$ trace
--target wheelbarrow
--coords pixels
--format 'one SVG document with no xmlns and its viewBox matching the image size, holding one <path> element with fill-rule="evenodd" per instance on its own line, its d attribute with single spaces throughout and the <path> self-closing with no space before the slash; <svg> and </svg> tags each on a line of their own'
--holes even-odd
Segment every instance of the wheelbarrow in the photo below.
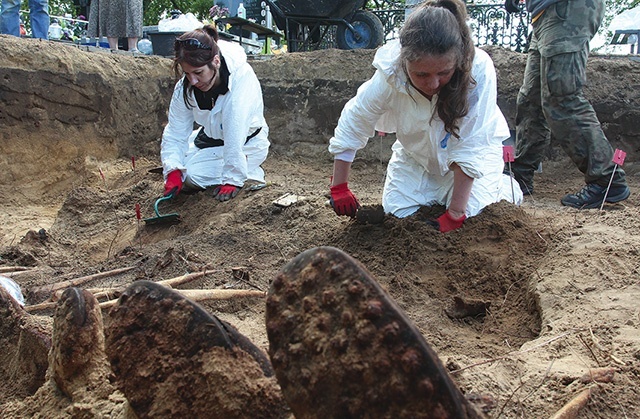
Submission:
<svg viewBox="0 0 640 419">
<path fill-rule="evenodd" d="M 384 42 L 384 30 L 381 20 L 373 13 L 363 9 L 367 0 L 349 0 L 345 1 L 337 0 L 267 0 L 278 28 L 285 31 L 288 47 L 290 52 L 313 49 L 318 49 L 327 35 L 330 28 L 336 25 L 335 41 L 338 48 L 347 50 L 356 49 L 375 49 Z"/>
</svg>

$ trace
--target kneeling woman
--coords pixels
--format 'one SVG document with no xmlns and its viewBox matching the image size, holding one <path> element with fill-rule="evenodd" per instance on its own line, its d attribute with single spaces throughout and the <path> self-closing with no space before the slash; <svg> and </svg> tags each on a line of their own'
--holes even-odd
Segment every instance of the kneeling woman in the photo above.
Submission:
<svg viewBox="0 0 640 419">
<path fill-rule="evenodd" d="M 518 187 L 512 195 L 509 176 L 503 175 L 502 143 L 510 134 L 507 123 L 497 104 L 497 86 L 495 69 L 487 53 L 475 48 L 467 22 L 465 3 L 459 0 L 429 0 L 410 14 L 400 34 L 400 40 L 389 42 L 377 51 L 373 64 L 377 70 L 373 77 L 359 88 L 357 95 L 345 105 L 328 150 L 334 155 L 334 170 L 331 190 L 332 204 L 337 214 L 354 216 L 360 204 L 346 184 L 356 151 L 364 147 L 376 130 L 396 133 L 397 138 L 389 164 L 382 199 L 385 212 L 402 218 L 413 214 L 422 206 L 437 204 L 445 205 L 448 211 L 436 221 L 440 231 L 445 232 L 461 227 L 466 217 L 476 215 L 487 205 L 505 199 L 520 203 L 523 195 Z"/>
<path fill-rule="evenodd" d="M 224 202 L 234 197 L 248 179 L 264 183 L 264 172 L 261 166 L 269 153 L 268 128 L 265 120 L 261 86 L 252 68 L 247 62 L 246 55 L 241 46 L 220 40 L 214 26 L 208 25 L 200 29 L 185 33 L 176 39 L 174 47 L 175 53 L 173 68 L 179 80 L 176 84 L 169 108 L 168 123 L 164 129 L 161 146 L 161 157 L 165 182 L 165 196 L 172 194 L 176 195 L 182 190 L 202 190 L 213 186 L 214 198 Z"/>
</svg>

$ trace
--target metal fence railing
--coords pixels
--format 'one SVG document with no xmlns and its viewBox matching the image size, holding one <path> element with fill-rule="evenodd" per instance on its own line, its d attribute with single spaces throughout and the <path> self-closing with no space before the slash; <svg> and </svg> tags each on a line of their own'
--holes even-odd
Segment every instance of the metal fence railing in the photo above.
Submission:
<svg viewBox="0 0 640 419">
<path fill-rule="evenodd" d="M 530 18 L 527 12 L 522 8 L 520 13 L 508 14 L 502 4 L 468 4 L 467 9 L 469 17 L 469 22 L 476 45 L 481 46 L 487 45 L 502 46 L 517 52 L 527 52 Z M 371 10 L 382 22 L 386 41 L 397 37 L 407 14 L 407 9 L 401 8 L 383 9 Z M 303 49 L 314 49 L 337 48 L 333 36 L 322 37 L 322 42 L 317 43 L 309 42 Z M 327 25 L 319 28 L 329 34 L 335 33 L 335 26 Z"/>
</svg>

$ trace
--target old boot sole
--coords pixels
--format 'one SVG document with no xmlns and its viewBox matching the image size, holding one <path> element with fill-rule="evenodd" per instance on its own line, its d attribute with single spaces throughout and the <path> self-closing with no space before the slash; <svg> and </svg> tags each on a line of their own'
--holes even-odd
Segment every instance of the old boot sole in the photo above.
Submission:
<svg viewBox="0 0 640 419">
<path fill-rule="evenodd" d="M 205 417 L 238 418 L 250 416 L 257 418 L 276 418 L 285 416 L 286 407 L 267 355 L 229 324 L 208 313 L 204 308 L 173 290 L 150 281 L 138 281 L 127 288 L 109 313 L 106 331 L 106 349 L 116 380 L 116 385 L 125 395 L 131 407 L 140 418 L 155 417 Z"/>
<path fill-rule="evenodd" d="M 22 306 L 4 288 L 0 286 L 0 371 L 3 380 L 12 381 L 15 392 L 14 397 L 23 397 L 34 394 L 42 385 L 45 381 L 48 364 L 48 355 L 51 345 L 52 323 L 48 317 L 33 316 L 26 312 Z M 9 395 L 0 395 L 0 400 Z"/>
<path fill-rule="evenodd" d="M 297 418 L 475 418 L 481 416 L 463 396 L 442 365 L 439 359 L 413 324 L 360 263 L 336 248 L 320 247 L 303 252 L 286 265 L 276 277 L 268 293 L 266 317 L 270 356 L 279 382 L 288 404 Z"/>
<path fill-rule="evenodd" d="M 57 305 L 54 316 L 52 346 L 49 355 L 49 368 L 51 377 L 59 389 L 68 397 L 75 402 L 81 402 L 88 397 L 96 399 L 108 398 L 114 389 L 108 380 L 111 373 L 105 350 L 105 342 L 102 312 L 94 295 L 88 291 L 75 288 L 68 288 L 63 293 Z M 92 391 L 87 393 L 87 388 Z"/>
</svg>

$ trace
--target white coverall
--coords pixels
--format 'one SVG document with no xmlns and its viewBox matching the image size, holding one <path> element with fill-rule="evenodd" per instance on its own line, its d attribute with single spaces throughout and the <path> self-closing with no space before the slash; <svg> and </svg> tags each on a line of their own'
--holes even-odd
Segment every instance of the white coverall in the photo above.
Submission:
<svg viewBox="0 0 640 419">
<path fill-rule="evenodd" d="M 430 100 L 417 91 L 410 83 L 399 61 L 400 41 L 393 41 L 378 49 L 373 63 L 377 73 L 358 89 L 357 95 L 345 105 L 328 149 L 336 159 L 352 162 L 357 151 L 365 146 L 376 130 L 396 134 L 397 140 L 392 147 L 392 156 L 388 165 L 382 200 L 384 211 L 401 218 L 413 214 L 422 206 L 438 204 L 448 207 L 452 196 L 454 175 L 450 167 L 454 162 L 474 181 L 466 211 L 468 217 L 476 215 L 486 206 L 504 199 L 519 204 L 523 201 L 520 187 L 511 188 L 511 181 L 508 175 L 503 175 L 502 141 L 511 136 L 508 125 L 497 104 L 497 86 L 495 69 L 488 53 L 476 48 L 472 72 L 473 79 L 478 83 L 469 90 L 469 113 L 459 121 L 459 140 L 446 132 L 442 121 L 437 114 L 437 94 Z"/>
<path fill-rule="evenodd" d="M 164 130 L 161 145 L 161 158 L 164 176 L 176 169 L 181 170 L 183 181 L 187 180 L 200 187 L 228 184 L 243 187 L 246 180 L 264 181 L 264 171 L 260 166 L 266 159 L 270 144 L 268 138 L 268 128 L 263 113 L 264 109 L 261 87 L 256 75 L 247 61 L 245 52 L 241 46 L 220 40 L 217 44 L 230 72 L 227 93 L 218 97 L 212 110 L 200 110 L 192 90 L 189 97 L 192 108 L 187 107 L 183 98 L 183 77 L 176 84 L 169 108 L 168 123 Z M 195 137 L 200 128 L 194 131 L 194 122 L 203 127 L 206 134 L 211 138 L 224 140 L 224 146 L 199 149 L 194 144 Z M 260 132 L 247 142 L 247 138 L 259 128 Z"/>
</svg>

